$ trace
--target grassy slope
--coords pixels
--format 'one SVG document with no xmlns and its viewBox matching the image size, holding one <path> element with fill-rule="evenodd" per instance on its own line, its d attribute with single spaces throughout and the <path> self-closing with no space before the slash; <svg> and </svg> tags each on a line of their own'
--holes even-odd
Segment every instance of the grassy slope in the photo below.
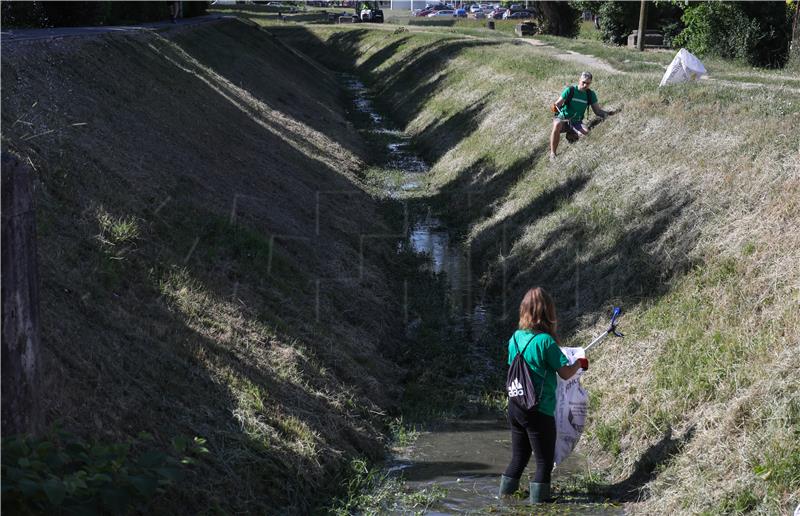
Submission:
<svg viewBox="0 0 800 516">
<path fill-rule="evenodd" d="M 429 200 L 445 207 L 453 222 L 467 228 L 467 241 L 507 331 L 513 327 L 515 306 L 526 287 L 540 283 L 556 295 L 567 343 L 585 342 L 600 326 L 613 303 L 625 306 L 627 339 L 607 342 L 593 354 L 593 372 L 586 377 L 595 409 L 582 446 L 596 468 L 609 472 L 603 486 L 626 500 L 645 500 L 638 508 L 646 513 L 683 512 L 788 511 L 800 502 L 800 438 L 800 384 L 793 361 L 800 351 L 800 232 L 800 156 L 791 121 L 800 113 L 800 96 L 773 88 L 757 92 L 711 84 L 656 88 L 661 72 L 594 76 L 602 105 L 623 110 L 596 128 L 589 139 L 572 147 L 563 142 L 557 165 L 548 164 L 549 103 L 580 71 L 579 66 L 558 61 L 530 45 L 445 35 L 342 28 L 271 27 L 271 31 L 333 67 L 353 67 L 373 84 L 388 109 L 404 124 L 432 163 Z"/>
<path fill-rule="evenodd" d="M 3 145 L 32 163 L 36 171 L 42 315 L 48 417 L 83 435 L 114 442 L 147 430 L 164 446 L 177 434 L 206 436 L 211 453 L 176 493 L 154 502 L 161 512 L 195 513 L 215 507 L 231 512 L 264 513 L 304 512 L 327 502 L 352 456 L 382 457 L 382 414 L 396 405 L 398 371 L 381 354 L 402 336 L 401 313 L 383 271 L 384 254 L 394 250 L 375 241 L 358 282 L 360 233 L 386 233 L 372 199 L 360 188 L 354 174 L 363 167 L 364 146 L 339 107 L 337 86 L 327 74 L 306 65 L 264 33 L 238 22 L 226 22 L 185 30 L 4 45 L 3 55 Z"/>
</svg>

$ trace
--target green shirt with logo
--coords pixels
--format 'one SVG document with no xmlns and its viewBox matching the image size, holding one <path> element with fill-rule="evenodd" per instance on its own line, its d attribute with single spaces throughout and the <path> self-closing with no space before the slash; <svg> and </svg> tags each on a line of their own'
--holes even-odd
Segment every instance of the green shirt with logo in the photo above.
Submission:
<svg viewBox="0 0 800 516">
<path fill-rule="evenodd" d="M 561 94 L 561 99 L 565 100 L 564 104 L 558 112 L 557 117 L 564 120 L 570 120 L 576 122 L 582 121 L 587 108 L 591 105 L 598 102 L 597 97 L 594 91 L 588 90 L 583 91 L 579 90 L 577 86 L 568 86 Z M 570 101 L 566 103 L 569 93 L 571 87 L 574 93 Z M 591 99 L 588 97 L 591 93 Z"/>
<path fill-rule="evenodd" d="M 523 357 L 532 370 L 531 378 L 539 398 L 538 411 L 549 416 L 554 416 L 556 401 L 555 393 L 557 384 L 556 375 L 556 370 L 569 364 L 569 360 L 560 349 L 554 338 L 546 333 L 535 333 L 525 330 L 517 330 L 509 341 L 508 350 L 508 364 L 510 365 L 517 353 L 514 341 L 515 337 L 520 353 L 530 341 L 530 343 L 524 353 Z"/>
</svg>

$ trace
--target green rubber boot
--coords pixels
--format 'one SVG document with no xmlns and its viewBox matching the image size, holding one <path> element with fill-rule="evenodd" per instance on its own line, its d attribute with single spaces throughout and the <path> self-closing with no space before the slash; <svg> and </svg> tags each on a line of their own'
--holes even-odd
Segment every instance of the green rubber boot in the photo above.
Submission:
<svg viewBox="0 0 800 516">
<path fill-rule="evenodd" d="M 550 502 L 551 501 L 550 494 L 550 483 L 537 483 L 531 482 L 529 486 L 530 488 L 530 503 L 534 504 Z"/>
<path fill-rule="evenodd" d="M 519 486 L 519 478 L 514 478 L 508 477 L 504 475 L 501 475 L 499 494 L 500 497 L 505 496 L 510 496 L 514 494 L 517 490 Z"/>
</svg>

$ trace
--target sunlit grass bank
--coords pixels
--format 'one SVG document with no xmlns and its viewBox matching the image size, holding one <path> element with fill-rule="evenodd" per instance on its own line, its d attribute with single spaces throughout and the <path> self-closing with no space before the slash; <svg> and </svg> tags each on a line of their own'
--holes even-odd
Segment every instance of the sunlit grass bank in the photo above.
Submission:
<svg viewBox="0 0 800 516">
<path fill-rule="evenodd" d="M 592 354 L 592 370 L 586 379 L 595 407 L 582 447 L 594 469 L 605 476 L 604 490 L 625 501 L 639 501 L 642 512 L 787 512 L 798 504 L 800 385 L 791 360 L 800 350 L 800 232 L 800 157 L 791 122 L 800 112 L 800 95 L 775 86 L 755 91 L 712 82 L 656 88 L 669 53 L 638 54 L 592 41 L 548 40 L 552 46 L 589 52 L 633 73 L 613 73 L 557 58 L 552 48 L 539 49 L 525 43 L 442 34 L 318 26 L 313 28 L 268 28 L 276 35 L 330 67 L 353 69 L 372 85 L 385 108 L 405 127 L 433 165 L 426 194 L 446 218 L 466 231 L 466 241 L 501 323 L 498 336 L 513 328 L 516 304 L 526 288 L 539 283 L 556 295 L 566 344 L 581 344 L 600 328 L 612 304 L 625 307 L 626 339 L 606 342 Z M 596 73 L 593 86 L 603 106 L 619 111 L 579 144 L 562 143 L 556 163 L 548 162 L 549 103 L 586 68 Z M 723 62 L 725 73 L 762 78 L 766 74 Z M 502 338 L 494 351 L 502 369 Z"/>
</svg>

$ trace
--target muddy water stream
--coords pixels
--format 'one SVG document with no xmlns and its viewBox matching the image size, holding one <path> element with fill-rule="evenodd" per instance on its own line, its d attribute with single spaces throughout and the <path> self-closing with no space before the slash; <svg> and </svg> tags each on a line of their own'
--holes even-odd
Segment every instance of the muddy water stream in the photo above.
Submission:
<svg viewBox="0 0 800 516">
<path fill-rule="evenodd" d="M 467 419 L 444 421 L 429 425 L 409 447 L 399 452 L 386 463 L 387 473 L 403 479 L 403 490 L 410 493 L 438 488 L 447 493 L 432 506 L 422 511 L 429 515 L 503 513 L 526 514 L 533 508 L 523 499 L 499 500 L 497 494 L 500 476 L 511 457 L 510 434 L 506 421 L 495 413 Z M 475 345 L 488 329 L 487 312 L 465 251 L 453 238 L 452 234 L 439 218 L 434 216 L 430 207 L 424 206 L 416 213 L 410 214 L 406 238 L 398 242 L 398 249 L 408 248 L 427 257 L 427 266 L 432 273 L 445 275 L 453 313 L 464 327 L 455 330 L 464 333 Z M 376 110 L 368 89 L 355 76 L 342 74 L 339 79 L 352 96 L 355 110 L 368 122 L 362 130 L 377 134 L 385 144 L 384 168 L 401 174 L 401 179 L 386 183 L 386 192 L 398 200 L 422 188 L 429 167 L 419 155 L 415 154 L 409 138 Z M 620 514 L 620 508 L 600 505 L 573 495 L 569 497 L 569 503 L 537 508 L 536 513 L 561 513 L 598 514 Z M 554 480 L 585 471 L 587 466 L 583 457 L 575 453 L 554 471 Z M 485 362 L 487 372 L 494 366 L 485 352 L 468 358 Z M 390 511 L 403 514 L 420 512 L 419 507 L 401 507 Z"/>
</svg>

